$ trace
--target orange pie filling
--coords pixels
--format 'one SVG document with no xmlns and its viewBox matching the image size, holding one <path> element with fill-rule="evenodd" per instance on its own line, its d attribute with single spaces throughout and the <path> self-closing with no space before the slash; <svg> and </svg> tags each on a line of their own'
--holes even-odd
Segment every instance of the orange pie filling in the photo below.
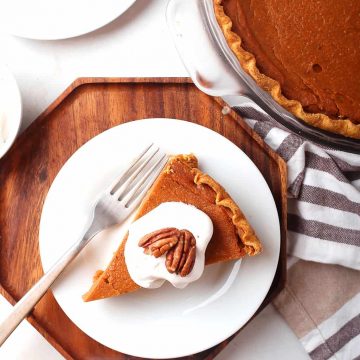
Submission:
<svg viewBox="0 0 360 360">
<path fill-rule="evenodd" d="M 269 92 L 278 103 L 301 119 L 316 127 L 354 138 L 360 138 L 360 2 L 356 0 L 300 0 L 296 1 L 278 0 L 214 0 L 214 6 L 217 19 L 229 46 L 237 57 L 244 70 L 250 74 L 263 89 Z"/>
<path fill-rule="evenodd" d="M 205 259 L 201 260 L 207 265 L 241 258 L 246 255 L 257 255 L 261 250 L 261 244 L 254 231 L 242 212 L 222 186 L 209 176 L 199 170 L 197 158 L 193 155 L 178 155 L 172 157 L 149 191 L 139 207 L 135 219 L 146 223 L 145 218 L 160 209 L 171 204 L 182 204 L 182 207 L 190 206 L 196 216 L 196 211 L 203 213 L 193 224 L 204 220 L 204 225 L 200 226 L 191 232 L 185 225 L 181 228 L 160 226 L 138 236 L 136 242 L 138 249 L 134 249 L 138 255 L 145 254 L 141 261 L 152 262 L 156 259 L 162 259 L 165 277 L 177 278 L 181 288 L 183 283 L 181 279 L 197 275 L 196 257 L 201 255 L 199 248 L 201 238 L 205 238 L 210 231 L 204 232 L 210 221 L 212 232 L 204 249 Z M 89 301 L 111 297 L 138 290 L 142 287 L 133 280 L 129 273 L 125 256 L 127 237 L 125 237 L 105 270 L 96 272 L 92 286 L 83 297 L 84 301 Z M 149 219 L 148 223 L 155 221 L 157 217 Z M 201 230 L 204 235 L 200 236 Z"/>
</svg>

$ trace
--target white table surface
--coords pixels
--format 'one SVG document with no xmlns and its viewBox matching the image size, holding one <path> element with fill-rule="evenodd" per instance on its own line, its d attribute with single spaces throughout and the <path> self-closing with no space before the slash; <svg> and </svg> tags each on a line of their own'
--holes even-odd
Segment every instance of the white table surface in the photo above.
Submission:
<svg viewBox="0 0 360 360">
<path fill-rule="evenodd" d="M 24 113 L 22 129 L 26 127 L 76 78 L 85 76 L 114 77 L 135 77 L 188 76 L 177 54 L 169 35 L 164 15 L 167 0 L 137 0 L 135 4 L 124 14 L 112 23 L 94 32 L 77 38 L 59 41 L 36 41 L 18 38 L 5 34 L 0 34 L 1 62 L 5 63 L 14 74 L 19 84 L 23 99 Z M 308 359 L 307 355 L 295 336 L 281 317 L 272 306 L 268 306 L 260 315 L 247 326 L 217 358 L 222 360 L 229 359 L 288 359 L 290 354 L 293 360 Z M 30 324 L 25 320 L 0 349 L 0 359 L 58 359 L 62 358 L 37 332 Z M 12 307 L 0 296 L 0 318 L 4 316 Z"/>
</svg>

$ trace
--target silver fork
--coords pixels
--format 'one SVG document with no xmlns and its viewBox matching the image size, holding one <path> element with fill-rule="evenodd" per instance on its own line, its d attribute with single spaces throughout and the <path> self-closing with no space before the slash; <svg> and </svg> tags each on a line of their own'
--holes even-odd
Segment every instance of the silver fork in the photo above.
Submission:
<svg viewBox="0 0 360 360">
<path fill-rule="evenodd" d="M 85 233 L 52 267 L 19 301 L 8 316 L 0 325 L 0 346 L 4 343 L 9 336 L 40 300 L 53 283 L 64 270 L 68 264 L 72 261 L 97 233 L 113 225 L 118 224 L 126 219 L 143 198 L 165 164 L 167 159 L 165 154 L 161 155 L 159 148 L 151 144 L 144 149 L 113 183 L 99 198 L 92 210 L 89 226 Z"/>
</svg>

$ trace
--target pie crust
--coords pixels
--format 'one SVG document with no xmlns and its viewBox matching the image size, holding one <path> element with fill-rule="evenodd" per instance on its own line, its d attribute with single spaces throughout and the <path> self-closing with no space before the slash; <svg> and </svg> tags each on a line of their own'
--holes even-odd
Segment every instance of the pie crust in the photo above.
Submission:
<svg viewBox="0 0 360 360">
<path fill-rule="evenodd" d="M 213 0 L 215 14 L 219 25 L 230 48 L 238 59 L 242 67 L 257 83 L 262 89 L 270 93 L 274 100 L 298 118 L 311 125 L 317 128 L 342 135 L 350 138 L 360 139 L 360 125 L 353 122 L 349 119 L 334 119 L 325 114 L 319 113 L 311 113 L 304 111 L 302 104 L 299 101 L 286 98 L 283 94 L 279 82 L 260 72 L 257 66 L 255 55 L 245 50 L 242 46 L 242 40 L 239 35 L 232 30 L 233 25 L 230 17 L 225 13 L 222 4 L 224 0 Z"/>
</svg>

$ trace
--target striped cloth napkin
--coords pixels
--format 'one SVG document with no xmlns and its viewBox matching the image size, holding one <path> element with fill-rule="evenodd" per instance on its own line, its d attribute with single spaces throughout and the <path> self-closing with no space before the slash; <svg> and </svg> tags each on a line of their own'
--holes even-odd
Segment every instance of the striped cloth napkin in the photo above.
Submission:
<svg viewBox="0 0 360 360">
<path fill-rule="evenodd" d="M 298 337 L 311 358 L 316 360 L 335 359 L 360 359 L 360 156 L 335 150 L 314 144 L 277 127 L 272 118 L 261 110 L 256 111 L 245 103 L 233 104 L 227 102 L 245 118 L 246 122 L 263 138 L 265 142 L 288 163 L 288 280 L 285 288 L 275 300 L 274 305 L 283 316 Z"/>
</svg>

